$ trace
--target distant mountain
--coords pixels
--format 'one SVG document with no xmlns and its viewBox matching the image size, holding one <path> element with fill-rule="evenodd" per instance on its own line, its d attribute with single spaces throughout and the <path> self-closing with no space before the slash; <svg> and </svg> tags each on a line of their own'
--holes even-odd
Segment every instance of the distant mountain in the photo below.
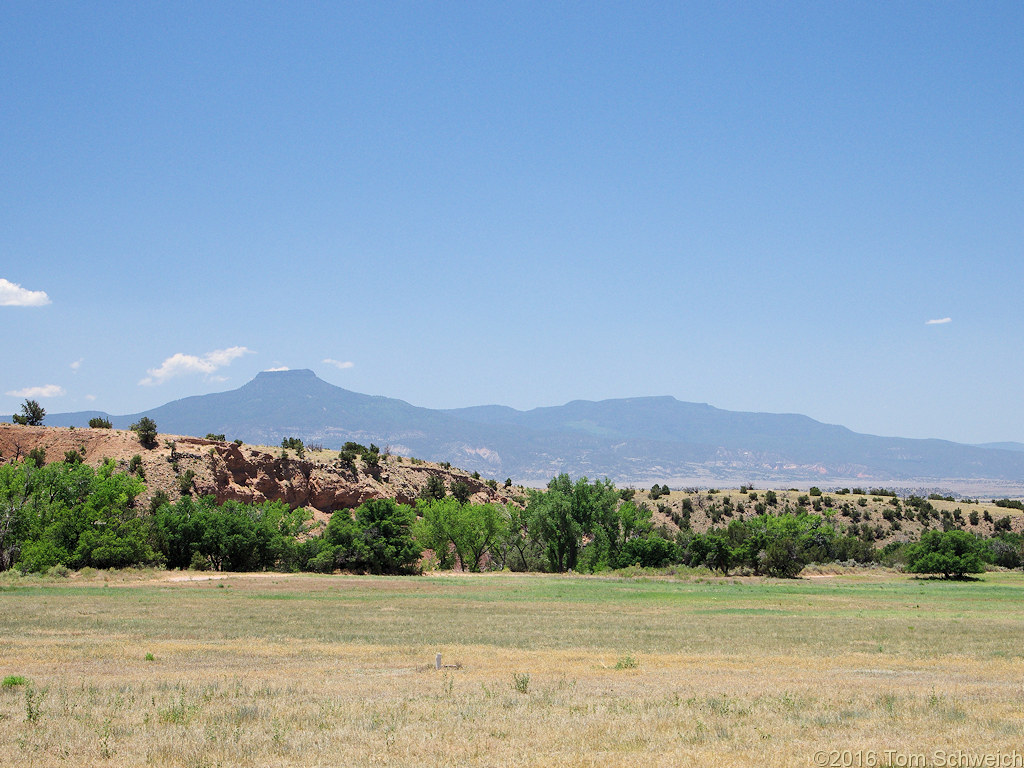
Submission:
<svg viewBox="0 0 1024 768">
<path fill-rule="evenodd" d="M 92 416 L 108 417 L 116 428 L 125 428 L 144 415 L 152 418 L 163 432 L 201 436 L 211 432 L 257 444 L 276 445 L 289 435 L 337 449 L 347 440 L 389 446 L 392 451 L 434 461 L 444 461 L 500 479 L 509 476 L 518 482 L 539 483 L 562 471 L 578 476 L 609 477 L 617 482 L 676 481 L 688 484 L 823 484 L 848 481 L 865 485 L 895 481 L 940 485 L 940 479 L 987 480 L 1024 488 L 1024 452 L 1003 445 L 979 447 L 938 440 L 916 440 L 865 435 L 799 415 L 733 412 L 667 397 L 653 397 L 571 402 L 565 405 L 521 411 L 499 405 L 445 410 L 424 409 L 396 399 L 359 394 L 328 384 L 308 370 L 261 373 L 237 390 L 181 399 L 142 413 L 120 416 L 91 412 L 47 415 L 47 425 L 84 427 Z"/>
<path fill-rule="evenodd" d="M 1004 450 L 1016 451 L 1020 452 L 1024 451 L 1024 443 L 1009 441 L 1011 442 L 997 442 L 978 444 L 976 447 Z"/>
</svg>

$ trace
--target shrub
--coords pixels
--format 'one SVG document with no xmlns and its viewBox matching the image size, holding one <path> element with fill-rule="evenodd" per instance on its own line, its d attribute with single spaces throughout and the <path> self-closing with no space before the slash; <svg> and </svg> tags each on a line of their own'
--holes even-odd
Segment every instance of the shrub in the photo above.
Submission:
<svg viewBox="0 0 1024 768">
<path fill-rule="evenodd" d="M 527 673 L 512 673 L 513 681 L 513 689 L 517 692 L 523 694 L 528 693 L 530 679 L 530 675 Z"/>
<path fill-rule="evenodd" d="M 137 434 L 141 445 L 148 449 L 154 448 L 157 443 L 157 425 L 151 418 L 143 416 L 138 422 L 131 425 L 130 429 Z"/>
<path fill-rule="evenodd" d="M 189 570 L 206 571 L 210 569 L 210 563 L 208 557 L 204 555 L 201 552 L 195 551 L 192 556 L 188 568 Z"/>
<path fill-rule="evenodd" d="M 1024 502 L 1017 500 L 1013 500 L 1006 498 L 995 500 L 993 502 L 997 507 L 1006 508 L 1012 508 L 1020 510 L 1024 510 Z"/>
<path fill-rule="evenodd" d="M 136 474 L 141 479 L 145 479 L 145 476 L 141 454 L 134 454 L 131 458 L 128 464 L 128 471 L 133 474 Z"/>
<path fill-rule="evenodd" d="M 42 467 L 46 462 L 46 448 L 39 446 L 29 451 L 26 455 L 26 459 L 33 461 L 37 467 Z"/>
<path fill-rule="evenodd" d="M 468 503 L 470 498 L 471 492 L 469 485 L 463 481 L 455 481 L 451 483 L 451 493 L 454 498 L 462 504 Z"/>
<path fill-rule="evenodd" d="M 1024 537 L 1010 533 L 988 541 L 991 562 L 996 565 L 1007 568 L 1019 568 L 1024 562 Z"/>
<path fill-rule="evenodd" d="M 89 420 L 88 425 L 91 428 L 98 429 L 102 428 L 107 429 L 113 428 L 111 422 L 107 419 L 100 417 L 94 417 Z"/>
<path fill-rule="evenodd" d="M 170 503 L 170 497 L 164 490 L 157 490 L 152 495 L 149 502 L 149 511 L 151 515 L 153 514 L 163 506 Z"/>
<path fill-rule="evenodd" d="M 336 548 L 328 543 L 325 542 L 316 553 L 306 561 L 306 570 L 317 573 L 332 573 L 335 567 Z"/>
<path fill-rule="evenodd" d="M 65 451 L 64 462 L 68 464 L 80 464 L 83 460 L 83 455 L 80 451 L 72 450 Z"/>
<path fill-rule="evenodd" d="M 179 492 L 183 495 L 191 495 L 192 489 L 192 484 L 196 473 L 191 468 L 178 477 Z"/>
<path fill-rule="evenodd" d="M 206 433 L 206 439 L 222 442 L 226 441 L 226 435 L 224 434 Z"/>
<path fill-rule="evenodd" d="M 289 449 L 295 450 L 298 457 L 300 459 L 304 458 L 305 452 L 305 447 L 303 442 L 300 438 L 292 437 L 286 437 L 281 441 L 282 453 L 282 458 L 286 457 L 285 451 Z"/>
<path fill-rule="evenodd" d="M 23 676 L 17 675 L 9 675 L 4 678 L 0 686 L 5 689 L 27 685 L 29 680 Z"/>
<path fill-rule="evenodd" d="M 428 478 L 426 483 L 420 491 L 420 498 L 427 500 L 433 499 L 440 500 L 447 496 L 447 491 L 443 479 L 438 475 L 431 474 Z"/>
<path fill-rule="evenodd" d="M 41 705 L 48 691 L 48 687 L 38 692 L 30 682 L 26 687 L 25 692 L 26 721 L 34 723 L 38 721 L 42 714 Z"/>
<path fill-rule="evenodd" d="M 650 490 L 650 498 L 655 501 L 661 497 L 669 494 L 670 490 L 667 485 L 662 485 L 654 484 Z"/>
</svg>

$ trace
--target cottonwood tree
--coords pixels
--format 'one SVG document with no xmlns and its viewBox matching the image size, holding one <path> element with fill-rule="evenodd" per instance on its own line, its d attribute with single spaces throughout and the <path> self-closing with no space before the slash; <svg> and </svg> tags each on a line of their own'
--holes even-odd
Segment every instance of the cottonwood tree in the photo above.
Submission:
<svg viewBox="0 0 1024 768">
<path fill-rule="evenodd" d="M 439 500 L 420 501 L 417 510 L 422 517 L 414 528 L 414 535 L 421 546 L 434 550 L 442 568 L 452 566 L 452 554 L 457 555 L 463 570 L 478 571 L 485 554 L 493 554 L 495 549 L 505 537 L 508 529 L 508 515 L 499 504 L 464 504 L 452 496 Z"/>
<path fill-rule="evenodd" d="M 549 481 L 547 492 L 532 492 L 527 508 L 528 525 L 531 535 L 544 546 L 551 570 L 558 572 L 576 569 L 585 536 L 591 534 L 600 523 L 613 515 L 620 496 L 610 480 L 590 482 L 586 477 L 581 478 L 574 484 L 567 474 L 563 473 Z"/>
<path fill-rule="evenodd" d="M 907 549 L 907 570 L 912 573 L 942 574 L 944 578 L 964 578 L 966 574 L 983 572 L 984 568 L 981 555 L 984 545 L 976 536 L 960 530 L 930 531 L 923 534 L 920 541 Z"/>
</svg>

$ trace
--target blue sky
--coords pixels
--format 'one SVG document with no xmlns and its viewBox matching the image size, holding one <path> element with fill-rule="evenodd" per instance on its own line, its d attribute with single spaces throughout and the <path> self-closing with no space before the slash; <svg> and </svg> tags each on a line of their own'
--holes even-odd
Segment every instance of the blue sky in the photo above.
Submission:
<svg viewBox="0 0 1024 768">
<path fill-rule="evenodd" d="M 7 2 L 0 9 L 0 351 L 0 413 L 34 394 L 51 413 L 92 408 L 127 414 L 192 394 L 236 388 L 265 368 L 311 368 L 338 386 L 436 408 L 498 403 L 524 408 L 588 399 L 664 394 L 730 409 L 800 413 L 865 432 L 966 441 L 1024 440 L 1024 302 L 1024 3 L 865 3 L 75 3 Z"/>
</svg>

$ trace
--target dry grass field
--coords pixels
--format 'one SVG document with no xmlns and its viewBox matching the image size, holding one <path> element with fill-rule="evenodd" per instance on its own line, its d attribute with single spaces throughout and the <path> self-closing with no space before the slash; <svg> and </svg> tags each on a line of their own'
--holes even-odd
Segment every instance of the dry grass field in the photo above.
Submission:
<svg viewBox="0 0 1024 768">
<path fill-rule="evenodd" d="M 0 766 L 655 766 L 964 765 L 953 761 L 993 756 L 1007 766 L 1024 748 L 1024 574 L 991 572 L 972 584 L 929 581 L 878 571 L 849 572 L 790 581 L 710 578 L 697 572 L 659 579 L 500 574 L 389 578 L 260 574 L 213 579 L 166 573 L 93 573 L 65 580 L 3 576 L 0 583 Z M 434 670 L 435 652 L 456 668 Z"/>
</svg>

